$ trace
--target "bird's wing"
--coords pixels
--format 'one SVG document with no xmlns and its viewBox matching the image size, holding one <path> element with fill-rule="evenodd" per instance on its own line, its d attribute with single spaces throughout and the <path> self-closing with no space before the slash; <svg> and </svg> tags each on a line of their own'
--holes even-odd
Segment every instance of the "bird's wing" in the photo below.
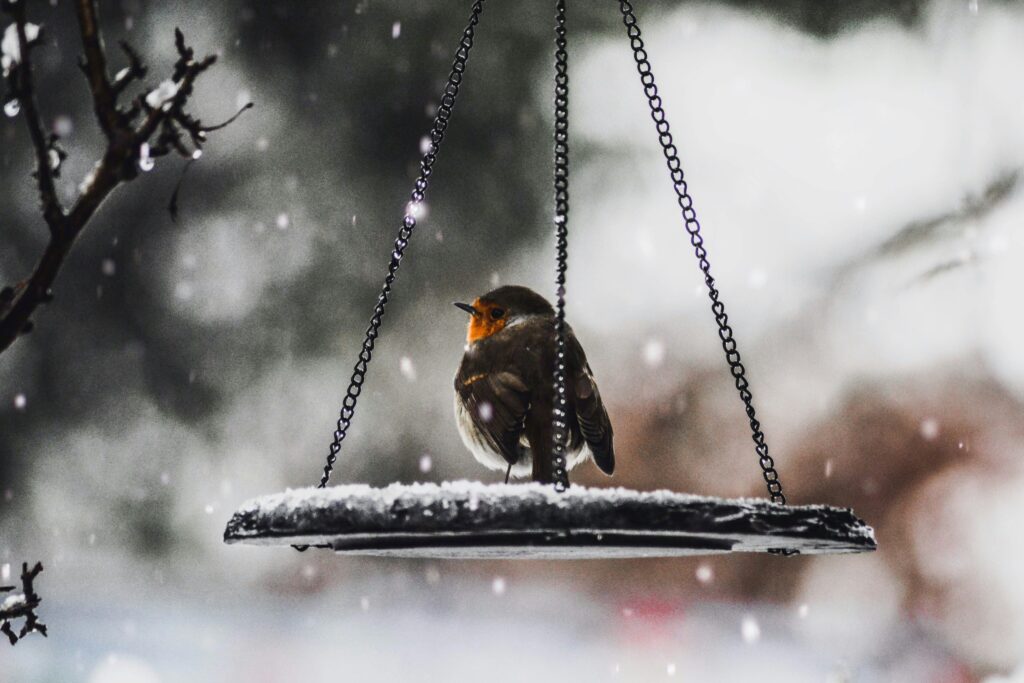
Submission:
<svg viewBox="0 0 1024 683">
<path fill-rule="evenodd" d="M 574 387 L 577 418 L 582 436 L 592 452 L 597 466 L 607 475 L 613 474 L 615 464 L 612 426 L 584 352 L 574 334 L 568 334 L 568 339 L 570 352 L 575 370 Z"/>
<path fill-rule="evenodd" d="M 474 425 L 491 449 L 502 456 L 510 464 L 515 464 L 520 458 L 520 437 L 529 405 L 529 390 L 522 378 L 511 372 L 504 372 L 475 375 L 460 382 L 456 388 Z"/>
</svg>

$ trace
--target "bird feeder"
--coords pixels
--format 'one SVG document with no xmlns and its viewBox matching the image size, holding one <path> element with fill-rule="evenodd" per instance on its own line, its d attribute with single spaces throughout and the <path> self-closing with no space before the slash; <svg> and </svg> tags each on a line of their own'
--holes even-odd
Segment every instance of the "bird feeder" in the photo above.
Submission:
<svg viewBox="0 0 1024 683">
<path fill-rule="evenodd" d="M 565 465 L 564 430 L 555 429 L 552 452 L 555 484 L 488 484 L 462 481 L 437 484 L 394 484 L 381 488 L 355 484 L 327 486 L 352 420 L 399 266 L 415 229 L 419 211 L 461 87 L 485 0 L 474 0 L 468 24 L 462 34 L 429 136 L 429 142 L 395 242 L 388 268 L 341 410 L 319 486 L 260 497 L 243 505 L 230 520 L 223 536 L 227 543 L 327 548 L 340 554 L 446 558 L 605 558 L 656 557 L 760 551 L 780 555 L 865 552 L 876 548 L 873 530 L 847 509 L 823 505 L 789 506 L 755 411 L 745 371 L 705 249 L 700 226 L 631 1 L 619 0 L 620 12 L 683 219 L 687 235 L 704 278 L 722 346 L 748 420 L 755 450 L 769 496 L 765 499 L 725 499 L 665 491 L 643 492 L 620 488 L 570 487 Z M 556 0 L 554 175 L 556 250 L 556 348 L 564 348 L 564 317 L 569 200 L 568 83 L 565 0 Z M 564 388 L 565 375 L 556 364 L 552 374 L 557 397 Z M 553 416 L 556 426 L 561 416 L 557 400 Z"/>
</svg>

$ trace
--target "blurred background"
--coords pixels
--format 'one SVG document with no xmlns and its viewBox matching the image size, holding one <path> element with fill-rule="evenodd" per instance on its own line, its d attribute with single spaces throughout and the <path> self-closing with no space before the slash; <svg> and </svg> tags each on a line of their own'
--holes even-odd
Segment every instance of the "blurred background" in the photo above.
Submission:
<svg viewBox="0 0 1024 683">
<path fill-rule="evenodd" d="M 846 557 L 733 556 L 664 561 L 494 562 L 370 561 L 221 544 L 224 523 L 244 499 L 316 482 L 330 436 L 469 3 L 430 1 L 150 3 L 126 0 L 101 3 L 108 46 L 126 38 L 147 58 L 152 87 L 170 73 L 175 25 L 197 49 L 222 58 L 199 82 L 192 109 L 211 123 L 251 100 L 257 106 L 212 140 L 184 180 L 177 224 L 166 209 L 184 162 L 169 158 L 114 194 L 79 240 L 33 333 L 0 356 L 0 571 L 16 580 L 21 561 L 44 562 L 38 584 L 51 636 L 0 647 L 0 679 L 14 681 L 174 681 L 495 680 L 1024 681 L 1024 459 L 1024 321 L 1021 316 L 1024 134 L 1024 6 L 987 0 L 639 2 L 637 12 L 763 422 L 791 503 L 851 506 L 878 532 L 878 553 Z M 568 315 L 586 348 L 616 428 L 619 468 L 611 481 L 589 466 L 573 474 L 575 482 L 731 496 L 763 494 L 757 460 L 725 365 L 615 3 L 569 2 L 573 195 Z M 551 190 L 553 2 L 491 2 L 485 7 L 464 85 L 396 291 L 335 482 L 499 480 L 467 454 L 453 425 L 451 381 L 463 349 L 465 316 L 449 304 L 512 282 L 551 294 L 554 265 Z M 70 1 L 34 2 L 28 14 L 49 31 L 36 59 L 41 105 L 70 152 L 59 190 L 69 199 L 103 150 L 84 81 L 74 64 L 81 47 Z M 23 120 L 0 119 L 0 283 L 26 278 L 45 243 Z"/>
</svg>

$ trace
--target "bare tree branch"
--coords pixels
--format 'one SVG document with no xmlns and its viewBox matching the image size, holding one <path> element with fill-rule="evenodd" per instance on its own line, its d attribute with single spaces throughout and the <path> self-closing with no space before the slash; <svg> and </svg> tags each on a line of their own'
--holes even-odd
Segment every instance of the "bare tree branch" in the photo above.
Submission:
<svg viewBox="0 0 1024 683">
<path fill-rule="evenodd" d="M 34 580 L 43 570 L 42 564 L 38 562 L 30 571 L 27 563 L 23 563 L 21 578 L 22 586 L 22 593 L 11 596 L 0 602 L 0 632 L 8 637 L 12 646 L 20 640 L 35 631 L 47 637 L 47 626 L 38 620 L 36 609 L 40 606 L 42 599 L 34 590 Z M 16 633 L 10 622 L 22 618 L 24 622 L 20 630 Z M 0 592 L 11 591 L 14 587 L 1 587 Z"/>
<path fill-rule="evenodd" d="M 107 73 L 106 56 L 99 25 L 97 4 L 95 0 L 77 0 L 76 9 L 84 51 L 84 56 L 80 65 L 86 75 L 92 94 L 95 112 L 101 128 L 109 139 L 114 139 L 120 125 L 116 102 L 116 97 Z"/>
<path fill-rule="evenodd" d="M 36 267 L 28 279 L 0 290 L 0 353 L 33 328 L 31 317 L 40 305 L 52 300 L 51 288 L 76 238 L 113 190 L 138 176 L 139 167 L 152 164 L 153 159 L 174 151 L 189 159 L 197 159 L 209 133 L 223 126 L 208 127 L 185 111 L 197 78 L 217 61 L 214 55 L 197 61 L 182 32 L 175 28 L 175 45 L 178 55 L 171 77 L 149 92 L 137 95 L 126 109 L 119 106 L 118 99 L 132 83 L 143 80 L 147 70 L 136 51 L 123 41 L 121 45 L 129 64 L 110 80 L 95 0 L 77 0 L 76 11 L 85 55 L 80 63 L 89 83 L 95 114 L 108 142 L 105 153 L 81 186 L 79 194 L 66 214 L 55 193 L 54 182 L 65 154 L 58 144 L 55 134 L 46 135 L 36 99 L 30 52 L 40 42 L 27 34 L 25 0 L 0 0 L 0 6 L 13 17 L 18 32 L 20 56 L 7 73 L 8 98 L 16 100 L 25 114 L 36 157 L 36 172 L 44 217 L 50 229 L 50 239 Z M 188 136 L 192 149 L 186 145 L 184 135 Z"/>
<path fill-rule="evenodd" d="M 26 29 L 26 17 L 25 2 L 15 2 L 8 6 L 17 32 L 19 48 L 19 62 L 12 67 L 8 78 L 11 94 L 18 99 L 35 151 L 36 159 L 35 175 L 37 180 L 44 217 L 52 233 L 58 230 L 63 216 L 63 210 L 58 199 L 54 184 L 54 171 L 57 164 L 51 164 L 51 145 L 53 141 L 45 132 L 36 97 L 31 62 L 31 50 L 39 43 L 39 36 L 34 40 L 29 40 Z"/>
</svg>

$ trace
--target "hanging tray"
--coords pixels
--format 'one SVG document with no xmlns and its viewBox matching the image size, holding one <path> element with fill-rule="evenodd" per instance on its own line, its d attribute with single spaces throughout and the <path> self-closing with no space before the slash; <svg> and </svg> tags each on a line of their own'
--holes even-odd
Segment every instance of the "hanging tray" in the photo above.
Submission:
<svg viewBox="0 0 1024 683">
<path fill-rule="evenodd" d="M 384 488 L 356 485 L 292 490 L 251 500 L 236 512 L 225 529 L 224 542 L 258 545 L 304 545 L 329 548 L 341 554 L 403 557 L 491 559 L 504 558 L 569 559 L 685 556 L 733 552 L 774 552 L 782 554 L 817 554 L 873 551 L 876 547 L 873 530 L 846 508 L 823 506 L 780 506 L 761 499 L 720 499 L 664 491 L 642 492 L 620 488 L 590 488 L 574 486 L 563 494 L 541 484 L 488 484 L 460 481 L 437 484 L 390 485 Z"/>
</svg>

